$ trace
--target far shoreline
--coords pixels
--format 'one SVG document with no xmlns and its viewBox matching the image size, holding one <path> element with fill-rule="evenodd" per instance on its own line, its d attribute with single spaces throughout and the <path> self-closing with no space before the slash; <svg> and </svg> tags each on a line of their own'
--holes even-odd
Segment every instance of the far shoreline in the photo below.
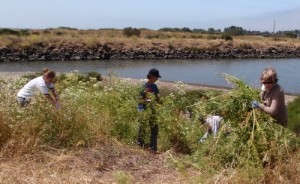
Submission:
<svg viewBox="0 0 300 184">
<path fill-rule="evenodd" d="M 149 60 L 154 59 L 158 60 L 165 59 L 258 59 L 295 58 L 300 58 L 300 38 L 279 37 L 275 39 L 271 36 L 265 37 L 261 35 L 242 35 L 230 36 L 228 40 L 222 33 L 208 34 L 210 33 L 188 32 L 156 31 L 152 30 L 140 30 L 140 35 L 126 35 L 123 30 L 78 30 L 62 28 L 48 30 L 26 30 L 26 34 L 21 33 L 11 30 L 12 33 L 7 33 L 0 36 L 0 62 L 7 61 L 25 62 L 32 61 L 70 61 L 103 60 Z"/>
</svg>

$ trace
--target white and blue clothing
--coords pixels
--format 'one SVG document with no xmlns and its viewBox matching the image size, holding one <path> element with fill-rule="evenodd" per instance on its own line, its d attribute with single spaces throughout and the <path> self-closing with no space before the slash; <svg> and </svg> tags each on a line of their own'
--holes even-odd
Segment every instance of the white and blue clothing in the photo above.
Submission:
<svg viewBox="0 0 300 184">
<path fill-rule="evenodd" d="M 210 127 L 204 135 L 200 140 L 199 142 L 204 142 L 204 140 L 208 138 L 210 134 L 213 134 L 215 138 L 216 137 L 219 129 L 220 128 L 220 124 L 223 119 L 222 117 L 218 116 L 209 116 L 205 119 L 205 123 L 204 124 L 208 125 Z"/>
<path fill-rule="evenodd" d="M 54 89 L 54 85 L 53 83 L 47 84 L 44 79 L 43 76 L 40 76 L 30 81 L 19 91 L 17 95 L 17 99 L 21 106 L 26 106 L 29 102 L 32 97 L 37 93 L 41 93 L 45 95 L 49 95 L 49 89 Z"/>
</svg>

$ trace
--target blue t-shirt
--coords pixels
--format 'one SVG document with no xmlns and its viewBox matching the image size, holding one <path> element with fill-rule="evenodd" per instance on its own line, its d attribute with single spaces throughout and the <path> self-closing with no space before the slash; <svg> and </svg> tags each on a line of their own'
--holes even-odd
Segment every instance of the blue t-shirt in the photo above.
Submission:
<svg viewBox="0 0 300 184">
<path fill-rule="evenodd" d="M 156 84 L 152 83 L 154 84 L 145 83 L 142 87 L 141 91 L 140 92 L 141 98 L 142 96 L 142 100 L 148 100 L 146 99 L 147 97 L 147 93 L 151 93 L 156 95 L 159 94 L 159 90 Z M 139 111 L 146 109 L 146 104 L 144 103 L 139 103 L 138 106 Z"/>
<path fill-rule="evenodd" d="M 153 83 L 154 84 L 151 84 L 145 83 L 142 88 L 141 92 L 140 93 L 143 99 L 144 98 L 145 100 L 146 96 L 147 91 L 148 93 L 152 93 L 156 95 L 160 92 L 159 91 L 157 85 Z"/>
</svg>

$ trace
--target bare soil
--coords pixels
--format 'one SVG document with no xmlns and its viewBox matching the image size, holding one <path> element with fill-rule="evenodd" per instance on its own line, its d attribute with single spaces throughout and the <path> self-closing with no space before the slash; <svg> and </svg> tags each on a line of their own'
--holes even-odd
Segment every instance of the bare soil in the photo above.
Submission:
<svg viewBox="0 0 300 184">
<path fill-rule="evenodd" d="M 77 151 L 57 150 L 52 150 L 45 152 L 41 152 L 34 155 L 30 155 L 15 159 L 1 159 L 0 168 L 0 179 L 1 183 L 45 183 L 49 184 L 60 183 L 93 183 L 97 184 L 116 183 L 186 183 L 191 174 L 202 174 L 191 168 L 185 172 L 180 172 L 169 159 L 171 154 L 171 151 L 160 154 L 153 154 L 145 150 L 137 149 L 115 143 L 101 143 L 92 148 L 81 149 Z"/>
</svg>

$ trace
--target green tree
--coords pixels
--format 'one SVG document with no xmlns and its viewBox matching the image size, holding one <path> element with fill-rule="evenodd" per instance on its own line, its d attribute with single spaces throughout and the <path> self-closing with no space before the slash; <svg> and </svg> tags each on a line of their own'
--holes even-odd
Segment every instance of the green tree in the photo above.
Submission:
<svg viewBox="0 0 300 184">
<path fill-rule="evenodd" d="M 217 31 L 213 28 L 208 28 L 208 32 L 207 30 L 208 34 L 215 34 L 216 32 Z"/>
<path fill-rule="evenodd" d="M 246 32 L 242 27 L 233 26 L 229 26 L 231 27 L 227 27 L 224 29 L 224 33 L 227 34 L 231 35 L 232 36 L 236 36 L 245 35 L 245 31 Z"/>
<path fill-rule="evenodd" d="M 137 36 L 138 38 L 141 34 L 141 31 L 140 30 L 136 28 L 128 27 L 129 28 L 124 28 L 123 30 L 123 34 L 128 37 L 133 36 Z"/>
</svg>

